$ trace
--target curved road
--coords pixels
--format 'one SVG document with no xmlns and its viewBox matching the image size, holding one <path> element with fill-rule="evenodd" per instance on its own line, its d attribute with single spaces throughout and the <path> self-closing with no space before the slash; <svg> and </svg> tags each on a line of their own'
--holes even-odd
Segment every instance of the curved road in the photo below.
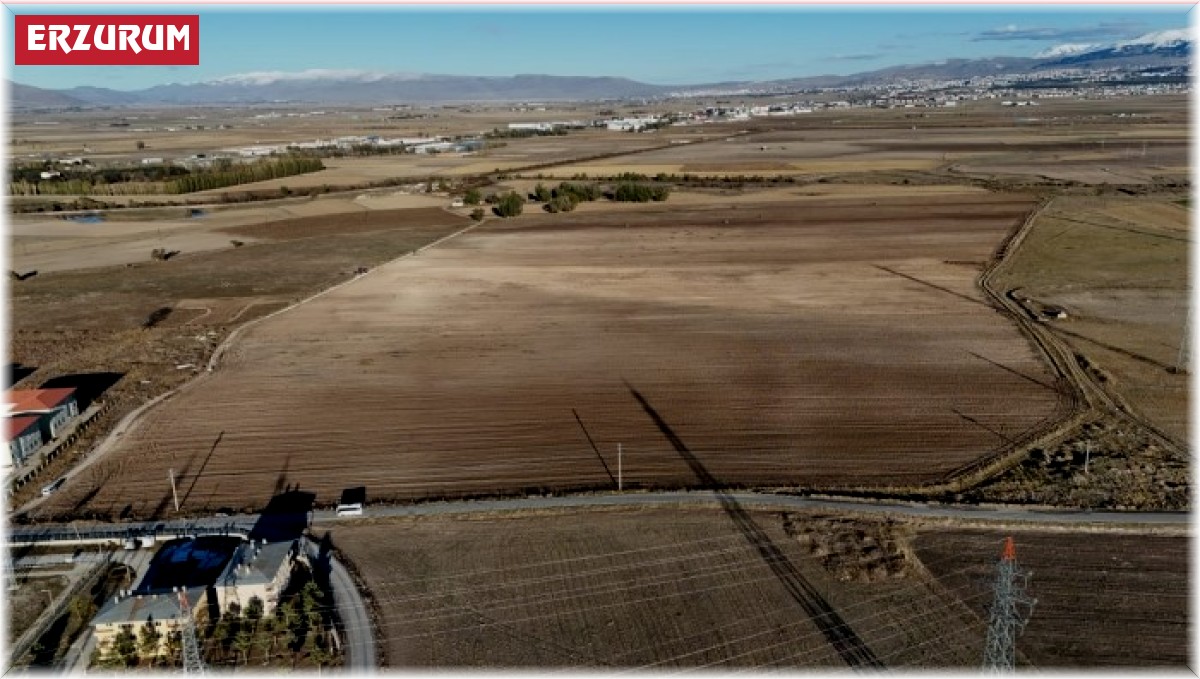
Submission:
<svg viewBox="0 0 1200 679">
<path fill-rule="evenodd" d="M 343 669 L 358 675 L 372 672 L 376 662 L 376 650 L 373 629 L 367 607 L 350 574 L 331 554 L 327 554 L 329 569 L 329 580 L 331 587 L 343 637 L 345 665 Z M 319 546 L 306 538 L 302 540 L 310 559 L 314 564 L 322 560 Z"/>
</svg>

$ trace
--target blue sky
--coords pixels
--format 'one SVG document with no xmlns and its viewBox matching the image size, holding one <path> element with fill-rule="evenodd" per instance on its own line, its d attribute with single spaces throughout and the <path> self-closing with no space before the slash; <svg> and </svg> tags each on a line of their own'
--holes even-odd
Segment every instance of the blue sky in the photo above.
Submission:
<svg viewBox="0 0 1200 679">
<path fill-rule="evenodd" d="M 8 6 L 5 41 L 12 45 L 13 13 L 197 13 L 201 15 L 201 65 L 196 67 L 12 67 L 12 47 L 7 48 L 8 77 L 20 83 L 51 88 L 90 85 L 132 90 L 169 82 L 193 82 L 248 72 L 328 69 L 480 75 L 544 74 L 621 76 L 658 84 L 684 84 L 859 72 L 898 64 L 991 56 L 1029 56 L 1062 43 L 1109 43 L 1160 30 L 1188 27 L 1187 6 L 1120 6 L 1043 9 L 1025 7 L 897 8 L 664 8 L 591 7 L 491 9 L 479 8 L 364 7 L 348 10 L 289 7 L 231 8 L 223 6 Z"/>
</svg>

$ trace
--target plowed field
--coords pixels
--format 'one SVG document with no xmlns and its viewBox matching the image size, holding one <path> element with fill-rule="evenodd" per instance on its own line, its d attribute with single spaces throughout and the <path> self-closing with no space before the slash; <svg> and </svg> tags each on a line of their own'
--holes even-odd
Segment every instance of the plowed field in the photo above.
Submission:
<svg viewBox="0 0 1200 679">
<path fill-rule="evenodd" d="M 1018 641 L 1019 667 L 1062 668 L 1073 667 L 1184 668 L 1189 662 L 1189 539 L 1177 537 L 1103 535 L 1084 533 L 1035 533 L 1014 532 L 1018 564 L 1031 575 L 1026 593 L 1037 600 L 1023 634 Z M 967 602 L 977 615 L 985 616 L 990 597 L 967 598 L 990 586 L 995 576 L 994 562 L 1008 533 L 981 530 L 951 530 L 923 533 L 915 542 L 916 553 L 932 574 Z M 986 562 L 980 555 L 996 555 Z"/>
<path fill-rule="evenodd" d="M 276 489 L 295 482 L 328 504 L 346 487 L 366 485 L 369 500 L 616 487 L 618 442 L 623 445 L 622 474 L 626 487 L 695 485 L 698 481 L 676 450 L 682 442 L 721 483 L 822 485 L 914 483 L 937 480 L 1054 417 L 1059 397 L 1049 373 L 1012 324 L 986 303 L 975 283 L 981 264 L 1033 206 L 1029 199 L 973 194 L 771 205 L 687 210 L 666 203 L 635 212 L 531 215 L 491 224 L 421 254 L 380 267 L 352 284 L 250 329 L 213 375 L 154 411 L 106 460 L 56 494 L 53 509 L 146 515 L 166 507 L 168 468 L 175 468 L 184 511 L 262 506 Z"/>
<path fill-rule="evenodd" d="M 905 556 L 897 556 L 891 575 L 846 577 L 828 565 L 838 557 L 859 558 L 865 553 L 891 551 L 904 539 L 885 524 L 840 522 L 810 516 L 761 511 L 739 513 L 738 523 L 719 510 L 660 510 L 644 511 L 575 511 L 466 520 L 452 516 L 335 527 L 330 538 L 364 582 L 378 614 L 375 629 L 387 667 L 632 668 L 659 671 L 684 668 L 721 670 L 820 668 L 843 670 L 857 665 L 845 648 L 853 645 L 877 667 L 893 669 L 978 667 L 986 623 L 972 605 L 991 594 L 985 585 L 971 594 L 951 593 Z M 834 555 L 824 550 L 833 537 L 842 538 Z M 815 533 L 794 533 L 796 525 L 814 526 Z"/>
</svg>

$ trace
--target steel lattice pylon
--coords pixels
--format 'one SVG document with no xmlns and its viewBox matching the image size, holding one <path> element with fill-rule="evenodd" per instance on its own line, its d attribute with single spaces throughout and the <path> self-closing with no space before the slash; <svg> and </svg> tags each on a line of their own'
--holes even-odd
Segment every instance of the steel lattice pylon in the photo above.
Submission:
<svg viewBox="0 0 1200 679">
<path fill-rule="evenodd" d="M 1028 621 L 1036 600 L 1028 597 L 1026 591 L 1030 574 L 1021 570 L 1017 564 L 1013 539 L 1009 536 L 1005 541 L 994 584 L 994 597 L 990 612 L 983 666 L 984 671 L 1002 673 L 1015 671 L 1016 662 L 1016 639 Z"/>
<path fill-rule="evenodd" d="M 182 631 L 182 641 L 183 669 L 184 673 L 199 674 L 204 674 L 206 669 L 201 657 L 195 625 L 191 610 L 184 590 L 180 589 L 178 593 L 179 608 L 184 617 L 184 625 Z"/>
</svg>

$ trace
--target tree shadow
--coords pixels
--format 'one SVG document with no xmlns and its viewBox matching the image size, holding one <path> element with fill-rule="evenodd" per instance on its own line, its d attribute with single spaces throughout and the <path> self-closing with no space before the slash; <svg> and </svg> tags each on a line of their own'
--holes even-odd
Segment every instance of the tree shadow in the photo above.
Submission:
<svg viewBox="0 0 1200 679">
<path fill-rule="evenodd" d="M 883 665 L 865 643 L 802 574 L 732 495 L 721 481 L 712 475 L 640 392 L 626 382 L 625 386 L 704 487 L 714 491 L 721 506 L 737 528 L 792 598 L 802 609 L 846 664 L 854 668 L 883 669 Z"/>
</svg>

